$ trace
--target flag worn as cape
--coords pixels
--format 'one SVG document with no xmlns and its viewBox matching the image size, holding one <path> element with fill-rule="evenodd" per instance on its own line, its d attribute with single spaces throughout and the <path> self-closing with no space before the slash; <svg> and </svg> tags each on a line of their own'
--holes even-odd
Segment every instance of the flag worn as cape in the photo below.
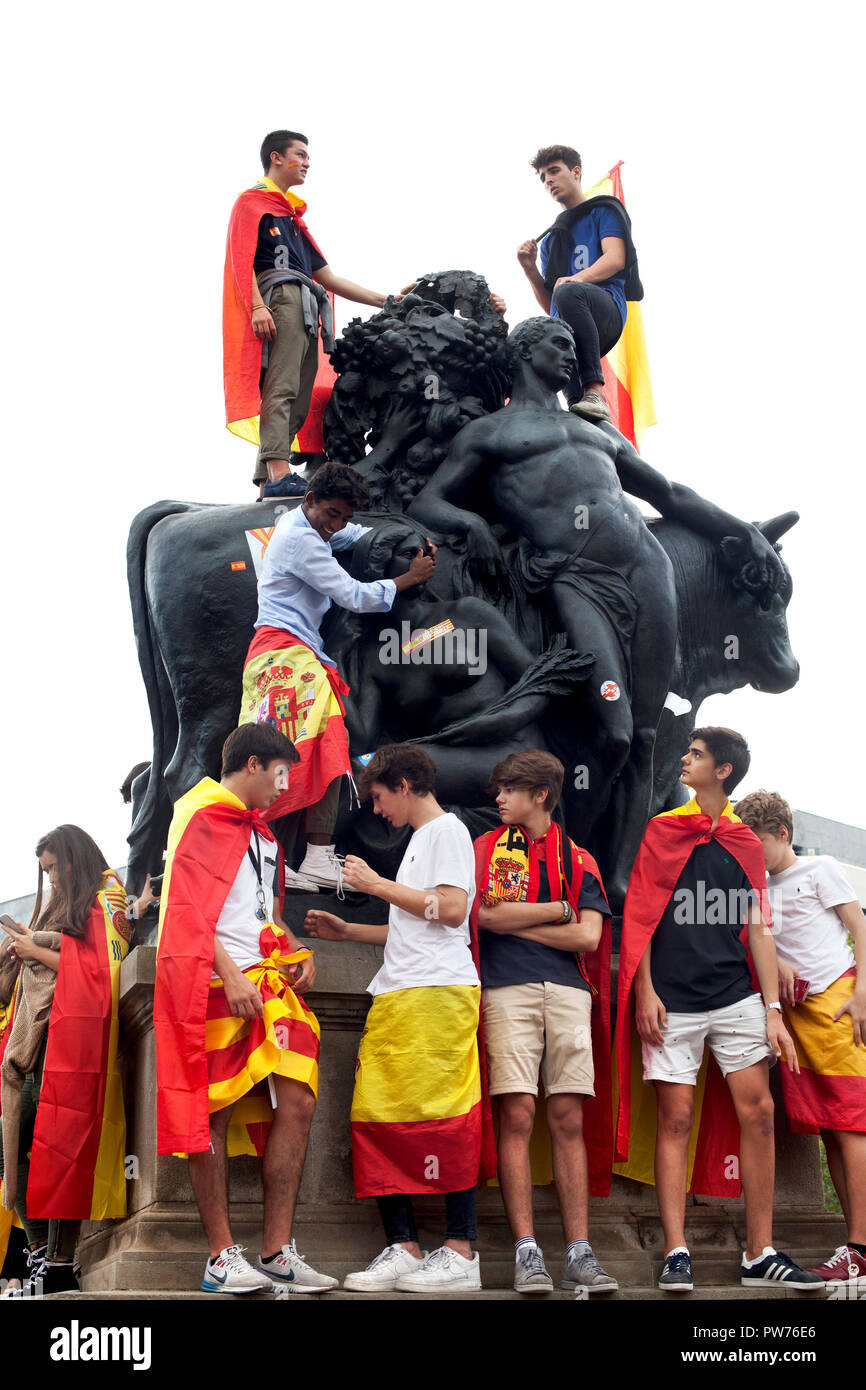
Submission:
<svg viewBox="0 0 866 1390">
<path fill-rule="evenodd" d="M 249 810 L 239 798 L 211 778 L 204 778 L 176 803 L 170 831 L 161 899 L 154 1010 L 157 1069 L 157 1134 L 159 1154 L 206 1152 L 210 1146 L 206 1026 L 214 952 L 214 933 L 219 916 L 249 845 L 253 828 L 262 839 L 273 842 L 273 834 L 257 812 Z"/>
<path fill-rule="evenodd" d="M 126 1191 L 124 1165 L 126 1132 L 121 1077 L 117 1061 L 119 976 L 121 963 L 128 951 L 130 933 L 125 889 L 113 872 L 107 871 L 81 939 L 62 932 L 60 959 L 49 1024 L 44 1068 L 32 1145 L 27 1200 L 29 1218 L 102 1220 L 126 1215 Z"/>
<path fill-rule="evenodd" d="M 226 421 L 229 431 L 250 442 L 259 444 L 260 386 L 262 340 L 254 334 L 251 323 L 253 270 L 260 218 L 267 215 L 278 217 L 291 216 L 312 247 L 323 255 L 302 219 L 307 203 L 290 191 L 283 194 L 270 179 L 264 178 L 259 185 L 240 194 L 232 210 L 228 229 L 223 294 L 223 336 Z"/>
<path fill-rule="evenodd" d="M 681 874 L 695 846 L 714 839 L 739 863 L 754 891 L 767 927 L 772 924 L 762 847 L 756 836 L 734 813 L 729 800 L 713 830 L 711 817 L 703 813 L 695 797 L 684 805 L 653 818 L 648 824 L 631 874 L 625 903 L 619 971 L 617 1018 L 618 1089 L 615 1173 L 652 1184 L 656 1117 L 655 1088 L 643 1085 L 639 1039 L 632 1019 L 633 985 L 637 968 L 671 898 Z M 711 1196 L 734 1197 L 740 1195 L 739 1164 L 730 1162 L 739 1155 L 739 1128 L 728 1088 L 708 1048 L 695 1093 L 695 1122 L 689 1154 L 689 1191 Z M 631 1104 L 633 1082 L 636 1094 L 634 1109 Z"/>
<path fill-rule="evenodd" d="M 591 1029 L 596 1095 L 584 1097 L 584 1133 L 588 1158 L 590 1195 L 603 1196 L 609 1194 L 613 1146 L 611 1099 L 611 1046 L 610 1003 L 611 919 L 605 918 L 599 948 L 578 957 L 578 965 L 593 994 Z M 557 824 L 551 823 L 546 839 L 545 850 L 546 867 L 553 901 L 560 897 L 567 900 L 577 916 L 583 874 L 588 873 L 595 877 L 607 902 L 599 869 L 594 859 L 586 850 L 573 845 Z M 495 896 L 503 896 L 492 883 L 491 868 L 500 840 L 516 827 L 500 826 L 475 840 L 476 890 L 470 921 L 474 956 L 478 968 L 478 911 L 484 895 L 492 891 Z M 529 836 L 522 832 L 527 844 L 529 879 L 526 902 L 536 902 L 541 869 L 540 861 Z M 552 1172 L 533 1161 L 533 1179 L 541 1185 L 552 1181 Z M 536 1142 L 534 1135 L 533 1149 L 546 1151 L 546 1144 Z M 537 1126 L 541 1121 L 542 1110 L 538 1107 L 536 1113 Z"/>
<path fill-rule="evenodd" d="M 602 361 L 606 392 L 613 425 L 638 449 L 647 429 L 656 422 L 656 418 L 640 302 L 630 300 L 627 304 L 627 317 L 621 338 Z M 587 197 L 602 195 L 613 196 L 626 206 L 620 171 L 623 161 L 619 161 L 608 173 L 588 190 Z"/>
</svg>

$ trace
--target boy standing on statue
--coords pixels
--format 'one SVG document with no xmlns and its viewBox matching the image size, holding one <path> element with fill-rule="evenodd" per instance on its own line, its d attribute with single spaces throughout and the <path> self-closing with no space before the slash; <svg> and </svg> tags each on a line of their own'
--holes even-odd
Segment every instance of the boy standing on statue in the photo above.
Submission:
<svg viewBox="0 0 866 1390">
<path fill-rule="evenodd" d="M 260 445 L 253 482 L 262 485 L 264 497 L 303 495 L 303 486 L 290 471 L 291 445 L 309 410 L 318 364 L 319 322 L 326 353 L 334 348 L 333 321 L 329 293 L 381 309 L 387 297 L 334 274 L 302 219 L 307 204 L 291 190 L 304 184 L 310 162 L 306 135 L 281 129 L 265 136 L 260 153 L 264 177 L 239 196 L 232 211 L 228 232 L 223 304 L 224 370 L 228 430 Z"/>
<path fill-rule="evenodd" d="M 795 1042 L 800 1071 L 796 1078 L 782 1071 L 782 1087 L 789 1124 L 795 1132 L 820 1133 L 826 1149 L 830 1172 L 846 1220 L 848 1240 L 815 1272 L 831 1287 L 866 1288 L 866 966 L 866 920 L 850 882 L 836 860 L 826 855 L 797 856 L 793 849 L 793 817 L 789 804 L 778 794 L 760 790 L 738 802 L 736 812 L 761 841 L 767 870 L 779 971 L 779 990 L 786 1024 Z"/>
<path fill-rule="evenodd" d="M 691 801 L 650 821 L 635 862 L 625 903 L 618 996 L 618 1052 L 620 1097 L 617 1136 L 618 1158 L 646 1149 L 648 1136 L 631 1131 L 631 1072 L 630 1015 L 633 989 L 635 1022 L 641 1045 L 644 1081 L 655 1088 L 657 1108 L 654 1172 L 665 1243 L 665 1262 L 658 1286 L 670 1292 L 690 1291 L 694 1284 L 684 1225 L 696 1088 L 706 1041 L 719 1070 L 710 1065 L 702 1091 L 691 1190 L 711 1195 L 727 1195 L 723 1181 L 737 1155 L 746 1215 L 746 1249 L 741 1262 L 741 1285 L 751 1288 L 777 1284 L 809 1291 L 823 1286 L 823 1281 L 771 1246 L 774 1175 L 774 1108 L 769 1089 L 769 1065 L 783 1053 L 792 1072 L 799 1071 L 793 1043 L 783 1023 L 778 987 L 778 971 L 760 842 L 733 812 L 728 795 L 747 772 L 751 758 L 743 736 L 729 729 L 709 726 L 692 730 L 680 781 L 695 793 Z M 753 985 L 749 955 L 761 993 Z"/>
<path fill-rule="evenodd" d="M 514 1290 L 523 1293 L 549 1293 L 554 1287 L 534 1235 L 530 1151 L 540 1072 L 546 1099 L 546 1118 L 552 1144 L 553 1168 L 566 1243 L 562 1288 L 611 1293 L 619 1286 L 597 1261 L 588 1240 L 588 1193 L 591 1182 L 600 1194 L 609 1191 L 612 1154 L 610 1118 L 609 1015 L 610 913 L 596 862 L 550 819 L 561 795 L 564 768 L 556 757 L 538 749 L 511 754 L 495 768 L 490 781 L 502 824 L 476 840 L 476 906 L 472 914 L 478 930 L 490 1096 L 498 1098 L 498 1170 L 504 1205 L 515 1243 Z M 591 1108 L 591 1156 L 589 1166 L 584 1130 L 584 1108 Z M 602 1074 L 594 1068 L 594 1040 Z"/>
</svg>

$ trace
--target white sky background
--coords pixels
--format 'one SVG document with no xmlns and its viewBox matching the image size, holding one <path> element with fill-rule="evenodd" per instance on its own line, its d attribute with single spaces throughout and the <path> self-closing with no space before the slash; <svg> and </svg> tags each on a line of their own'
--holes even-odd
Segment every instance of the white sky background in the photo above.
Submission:
<svg viewBox="0 0 866 1390">
<path fill-rule="evenodd" d="M 4 114 L 7 202 L 2 224 L 5 363 L 3 783 L 0 900 L 29 890 L 37 836 L 65 820 L 84 825 L 115 864 L 125 862 L 128 815 L 116 790 L 132 763 L 150 757 L 150 723 L 133 642 L 125 570 L 128 524 L 139 509 L 162 497 L 218 502 L 252 500 L 252 449 L 223 430 L 220 318 L 225 229 L 234 196 L 258 176 L 257 150 L 266 131 L 283 125 L 309 133 L 308 222 L 335 271 L 376 289 L 395 290 L 422 272 L 461 266 L 481 272 L 508 301 L 511 326 L 537 309 L 514 254 L 518 243 L 548 225 L 557 210 L 527 165 L 537 146 L 561 140 L 582 151 L 587 186 L 620 158 L 646 295 L 644 313 L 659 422 L 644 441 L 646 459 L 748 520 L 798 508 L 803 519 L 783 543 L 796 588 L 788 616 L 802 682 L 783 697 L 746 691 L 705 703 L 701 719 L 742 728 L 755 753 L 744 791 L 771 785 L 801 808 L 862 825 L 862 735 L 857 727 L 865 656 L 859 629 L 864 501 L 859 334 L 863 308 L 862 31 L 853 5 L 633 3 L 516 5 L 330 3 L 271 7 L 157 2 L 146 7 L 49 4 L 5 20 Z M 338 324 L 370 311 L 338 300 Z"/>
</svg>

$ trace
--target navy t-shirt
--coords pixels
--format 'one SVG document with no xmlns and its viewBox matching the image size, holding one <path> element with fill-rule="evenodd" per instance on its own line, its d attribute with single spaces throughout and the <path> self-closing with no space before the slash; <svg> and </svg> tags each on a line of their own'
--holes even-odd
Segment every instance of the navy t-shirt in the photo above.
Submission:
<svg viewBox="0 0 866 1390">
<path fill-rule="evenodd" d="M 572 252 L 569 274 L 574 274 L 587 268 L 598 260 L 603 253 L 602 238 L 615 236 L 625 241 L 623 224 L 616 212 L 607 205 L 592 209 L 583 215 L 571 230 Z M 625 293 L 625 270 L 598 283 L 598 287 L 608 291 L 614 299 L 619 310 L 624 324 L 627 312 Z M 540 263 L 542 277 L 546 273 L 550 248 L 550 237 L 545 237 L 540 244 Z M 558 317 L 556 307 L 551 305 L 551 316 Z"/>
<path fill-rule="evenodd" d="M 580 972 L 575 954 L 539 943 L 489 931 L 480 931 L 481 984 L 487 988 L 538 982 L 554 983 L 589 990 L 589 986 Z M 590 873 L 584 871 L 578 903 L 579 911 L 596 910 L 606 917 L 611 916 L 597 879 Z M 538 893 L 534 901 L 545 903 L 553 901 L 543 858 L 544 838 L 534 842 L 541 861 Z M 524 886 L 520 900 L 527 901 Z M 561 896 L 556 890 L 553 898 Z"/>
<path fill-rule="evenodd" d="M 260 219 L 257 244 L 254 261 L 255 274 L 268 270 L 295 269 L 310 277 L 327 263 L 313 247 L 290 216 L 282 217 L 267 214 Z"/>
<path fill-rule="evenodd" d="M 708 843 L 695 845 L 651 941 L 650 965 L 653 987 L 667 1010 L 675 1012 L 703 1012 L 737 1003 L 754 993 L 747 962 L 746 947 L 739 938 L 755 895 L 741 865 L 713 838 Z"/>
</svg>

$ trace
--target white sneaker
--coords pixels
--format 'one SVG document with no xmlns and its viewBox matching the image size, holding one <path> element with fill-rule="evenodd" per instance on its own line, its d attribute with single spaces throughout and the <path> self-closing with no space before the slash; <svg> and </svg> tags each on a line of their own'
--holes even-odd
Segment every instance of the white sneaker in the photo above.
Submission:
<svg viewBox="0 0 866 1390">
<path fill-rule="evenodd" d="M 336 857 L 334 845 L 314 845 L 308 843 L 304 859 L 298 872 L 300 876 L 313 882 L 316 886 L 335 891 L 342 889 L 342 869 Z"/>
<path fill-rule="evenodd" d="M 420 1258 L 414 1256 L 400 1244 L 394 1244 L 387 1247 L 375 1257 L 365 1270 L 348 1275 L 344 1280 L 343 1288 L 348 1290 L 378 1292 L 393 1290 L 400 1275 L 413 1273 L 420 1269 L 428 1254 L 425 1250 Z"/>
<path fill-rule="evenodd" d="M 268 1276 L 275 1288 L 286 1288 L 290 1293 L 307 1294 L 317 1294 L 339 1287 L 339 1279 L 319 1273 L 306 1264 L 297 1251 L 294 1240 L 283 1246 L 277 1254 L 266 1262 L 259 1256 L 256 1263 L 256 1268 Z"/>
<path fill-rule="evenodd" d="M 269 1291 L 272 1287 L 271 1280 L 258 1273 L 243 1257 L 243 1246 L 234 1245 L 223 1249 L 217 1257 L 208 1259 L 204 1275 L 201 1282 L 201 1289 L 206 1292 L 238 1294 L 257 1291 Z"/>
<path fill-rule="evenodd" d="M 399 1276 L 394 1287 L 399 1292 L 447 1292 L 453 1290 L 481 1290 L 480 1258 L 477 1252 L 470 1261 L 448 1246 L 443 1246 L 428 1255 L 416 1272 Z"/>
<path fill-rule="evenodd" d="M 318 884 L 308 877 L 287 867 L 285 868 L 285 886 L 287 891 L 293 891 L 313 893 L 318 893 L 319 889 Z"/>
</svg>

